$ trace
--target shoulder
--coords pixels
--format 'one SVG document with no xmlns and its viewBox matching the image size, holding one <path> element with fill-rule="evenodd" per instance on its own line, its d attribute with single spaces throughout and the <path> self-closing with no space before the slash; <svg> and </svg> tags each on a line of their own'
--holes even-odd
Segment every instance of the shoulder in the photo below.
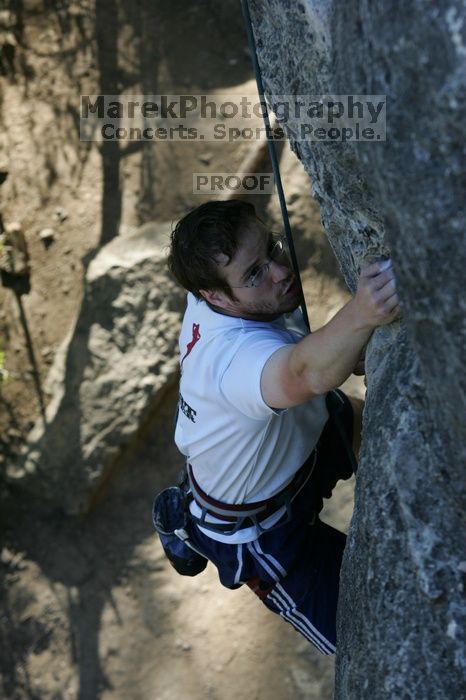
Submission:
<svg viewBox="0 0 466 700">
<path fill-rule="evenodd" d="M 243 413 L 251 418 L 260 419 L 268 417 L 274 411 L 264 400 L 261 389 L 261 378 L 264 368 L 269 360 L 276 352 L 285 347 L 291 341 L 282 330 L 262 324 L 259 328 L 249 324 L 243 328 L 242 333 L 237 336 L 231 344 L 228 361 L 224 366 L 221 387 L 224 396 Z"/>
</svg>

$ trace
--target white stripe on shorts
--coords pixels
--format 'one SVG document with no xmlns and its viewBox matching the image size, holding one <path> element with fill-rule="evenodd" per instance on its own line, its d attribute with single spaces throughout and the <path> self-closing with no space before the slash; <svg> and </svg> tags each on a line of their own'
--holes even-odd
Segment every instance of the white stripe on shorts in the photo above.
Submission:
<svg viewBox="0 0 466 700">
<path fill-rule="evenodd" d="M 278 561 L 272 555 L 268 553 L 264 553 L 260 545 L 258 539 L 252 543 L 255 550 L 268 560 L 277 570 L 282 576 L 286 576 L 287 572 Z"/>
<path fill-rule="evenodd" d="M 257 560 L 262 567 L 271 577 L 276 583 L 280 579 L 276 572 L 272 569 L 264 558 L 253 548 L 254 542 L 250 543 L 247 543 L 248 550 L 249 550 L 253 558 Z"/>
<path fill-rule="evenodd" d="M 244 545 L 240 544 L 238 545 L 237 546 L 237 550 L 238 568 L 235 575 L 234 582 L 236 584 L 240 583 L 241 577 L 241 573 L 243 565 L 243 549 L 242 551 L 243 546 Z"/>
<path fill-rule="evenodd" d="M 287 591 L 278 582 L 270 595 L 271 598 L 284 615 L 293 625 L 299 629 L 305 628 L 307 633 L 305 636 L 311 640 L 324 654 L 330 654 L 336 652 L 336 647 L 328 640 L 321 633 L 310 621 L 303 613 L 298 610 L 295 603 Z"/>
</svg>

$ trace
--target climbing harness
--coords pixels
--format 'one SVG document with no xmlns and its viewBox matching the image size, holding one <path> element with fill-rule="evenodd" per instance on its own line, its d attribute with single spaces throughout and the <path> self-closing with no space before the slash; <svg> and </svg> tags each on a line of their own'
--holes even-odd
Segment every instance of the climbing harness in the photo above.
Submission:
<svg viewBox="0 0 466 700">
<path fill-rule="evenodd" d="M 321 439 L 310 456 L 285 488 L 270 498 L 245 504 L 230 504 L 215 499 L 204 492 L 197 482 L 189 462 L 183 473 L 178 486 L 166 488 L 156 496 L 153 507 L 153 520 L 154 526 L 159 535 L 164 551 L 174 568 L 182 575 L 193 576 L 204 571 L 208 560 L 191 542 L 189 532 L 189 521 L 202 528 L 223 535 L 232 535 L 245 528 L 255 527 L 257 534 L 267 533 L 290 522 L 292 517 L 292 505 L 294 500 L 306 485 L 313 474 L 319 457 L 326 461 L 326 448 L 321 452 Z M 339 389 L 327 393 L 326 402 L 328 411 L 341 440 L 347 459 L 346 476 L 340 469 L 337 478 L 347 478 L 357 469 L 357 464 L 344 423 L 345 401 Z M 200 510 L 200 516 L 195 515 L 190 507 L 194 502 Z M 265 525 L 274 514 L 278 519 L 266 528 Z M 319 508 L 311 516 L 310 524 L 316 521 Z M 333 481 L 325 490 L 331 491 L 334 485 Z"/>
<path fill-rule="evenodd" d="M 206 568 L 207 560 L 202 553 L 195 548 L 190 539 L 188 531 L 188 519 L 205 529 L 226 535 L 231 535 L 246 527 L 255 526 L 259 533 L 268 532 L 289 522 L 292 516 L 291 509 L 292 502 L 309 480 L 316 463 L 318 450 L 314 450 L 310 457 L 285 488 L 273 497 L 259 502 L 237 505 L 223 503 L 207 495 L 196 482 L 189 463 L 179 486 L 169 487 L 160 492 L 154 500 L 152 515 L 154 527 L 158 534 L 165 553 L 173 567 L 181 575 L 194 576 L 200 573 Z M 279 514 L 280 508 L 284 512 L 276 524 L 268 528 L 263 527 L 264 521 L 275 513 Z M 201 509 L 202 517 L 198 518 L 191 513 L 189 506 L 193 499 Z M 213 523 L 206 521 L 207 514 L 227 522 L 221 523 Z"/>
<path fill-rule="evenodd" d="M 200 527 L 223 534 L 231 535 L 244 528 L 254 526 L 259 533 L 268 532 L 289 522 L 292 516 L 291 507 L 292 502 L 309 480 L 316 464 L 317 456 L 317 449 L 314 449 L 310 456 L 294 476 L 288 485 L 275 495 L 265 500 L 242 504 L 230 504 L 219 501 L 206 494 L 197 483 L 194 477 L 191 465 L 187 464 L 187 474 L 190 494 L 201 510 L 201 517 L 196 517 L 190 512 L 187 516 Z M 264 522 L 274 514 L 278 515 L 281 510 L 282 515 L 276 524 L 266 528 L 262 526 Z M 223 523 L 213 523 L 206 520 L 207 514 L 225 522 Z"/>
</svg>

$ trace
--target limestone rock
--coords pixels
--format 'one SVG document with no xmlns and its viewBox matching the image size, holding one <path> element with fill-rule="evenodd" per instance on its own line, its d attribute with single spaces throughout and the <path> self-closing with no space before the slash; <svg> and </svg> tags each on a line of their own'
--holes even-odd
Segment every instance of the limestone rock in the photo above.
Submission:
<svg viewBox="0 0 466 700">
<path fill-rule="evenodd" d="M 403 322 L 375 331 L 366 355 L 368 393 L 364 419 L 364 439 L 355 497 L 355 508 L 342 570 L 339 615 L 339 634 L 335 700 L 382 700 L 405 699 L 455 700 L 466 695 L 464 564 L 465 462 L 466 444 L 464 350 L 466 345 L 464 280 L 466 215 L 464 210 L 466 57 L 464 2 L 451 0 L 446 4 L 417 0 L 400 5 L 392 0 L 376 0 L 370 3 L 311 0 L 250 0 L 250 5 L 266 93 L 271 98 L 281 95 L 388 95 L 387 142 L 313 142 L 296 140 L 296 122 L 287 129 L 290 142 L 311 178 L 313 192 L 320 204 L 323 223 L 350 289 L 354 290 L 362 262 L 391 253 L 403 308 Z"/>
<path fill-rule="evenodd" d="M 7 225 L 4 233 L 0 234 L 0 270 L 10 275 L 21 276 L 27 276 L 30 274 L 29 257 L 27 242 L 20 223 L 18 222 L 12 222 Z"/>
<path fill-rule="evenodd" d="M 39 233 L 39 238 L 47 249 L 55 240 L 56 236 L 56 231 L 51 228 L 43 228 Z"/>
<path fill-rule="evenodd" d="M 0 185 L 2 185 L 6 180 L 8 176 L 9 172 L 9 168 L 7 163 L 6 160 L 2 159 L 0 155 Z"/>
<path fill-rule="evenodd" d="M 56 207 L 53 214 L 53 218 L 60 223 L 64 222 L 68 217 L 68 212 L 62 207 Z"/>
<path fill-rule="evenodd" d="M 0 235 L 0 278 L 2 286 L 13 290 L 15 294 L 19 296 L 29 293 L 31 286 L 30 277 L 31 273 L 29 253 L 26 237 L 19 222 L 11 222 Z"/>
<path fill-rule="evenodd" d="M 8 476 L 64 509 L 67 513 L 79 513 L 86 509 L 93 494 L 105 478 L 114 460 L 134 437 L 138 429 L 163 396 L 165 389 L 177 378 L 178 358 L 177 343 L 181 317 L 184 306 L 184 294 L 166 272 L 166 249 L 168 242 L 169 225 L 151 223 L 143 226 L 131 235 L 116 238 L 101 250 L 88 267 L 82 304 L 75 325 L 55 357 L 47 382 L 46 391 L 51 397 L 46 413 L 46 427 L 39 419 L 28 438 L 28 448 L 18 466 L 9 468 Z"/>
</svg>

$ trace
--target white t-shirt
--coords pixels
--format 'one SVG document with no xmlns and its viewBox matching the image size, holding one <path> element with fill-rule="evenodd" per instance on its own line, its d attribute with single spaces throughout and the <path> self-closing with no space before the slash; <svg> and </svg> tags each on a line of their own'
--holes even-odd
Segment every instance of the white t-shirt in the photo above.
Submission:
<svg viewBox="0 0 466 700">
<path fill-rule="evenodd" d="M 313 450 L 328 418 L 324 395 L 315 398 L 302 405 L 285 410 L 273 410 L 263 400 L 260 387 L 262 370 L 271 355 L 285 344 L 295 343 L 307 333 L 300 311 L 284 315 L 271 322 L 245 320 L 215 312 L 206 303 L 189 294 L 180 336 L 180 405 L 174 441 L 192 466 L 195 478 L 201 488 L 213 498 L 228 503 L 247 503 L 269 498 L 286 486 Z M 211 537 L 232 543 L 231 536 L 218 536 L 206 531 Z M 233 541 L 246 541 L 247 533 Z"/>
</svg>

